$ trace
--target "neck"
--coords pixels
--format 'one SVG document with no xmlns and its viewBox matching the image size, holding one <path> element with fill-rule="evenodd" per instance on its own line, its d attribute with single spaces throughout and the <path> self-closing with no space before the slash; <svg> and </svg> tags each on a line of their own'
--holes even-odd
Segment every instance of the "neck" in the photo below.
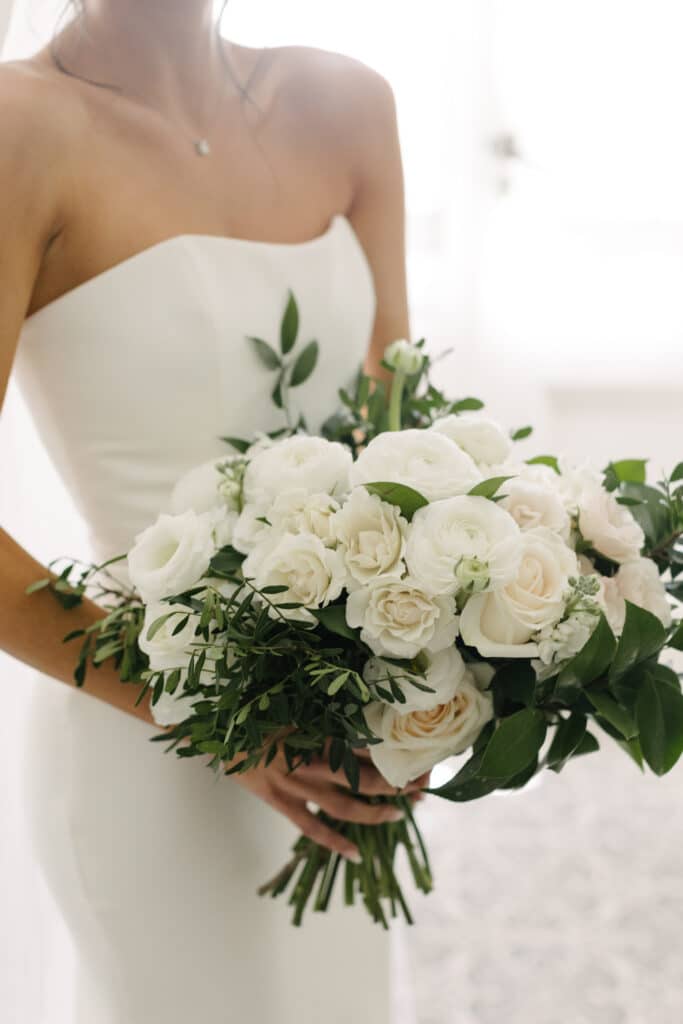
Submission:
<svg viewBox="0 0 683 1024">
<path fill-rule="evenodd" d="M 65 64 L 79 75 L 119 86 L 124 93 L 168 110 L 178 110 L 190 117 L 202 112 L 207 95 L 213 95 L 226 78 L 226 71 L 219 53 L 213 13 L 213 0 L 85 0 L 84 13 L 65 29 L 59 49 Z"/>
</svg>

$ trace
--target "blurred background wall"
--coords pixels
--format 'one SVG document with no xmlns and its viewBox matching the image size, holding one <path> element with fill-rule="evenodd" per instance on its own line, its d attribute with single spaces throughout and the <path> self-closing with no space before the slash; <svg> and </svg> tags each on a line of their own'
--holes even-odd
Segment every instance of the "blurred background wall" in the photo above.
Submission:
<svg viewBox="0 0 683 1024">
<path fill-rule="evenodd" d="M 536 425 L 519 453 L 588 452 L 602 466 L 608 457 L 651 457 L 651 477 L 681 458 L 683 450 L 683 131 L 681 126 L 683 6 L 675 0 L 379 0 L 321 4 L 313 0 L 230 0 L 222 30 L 246 46 L 305 44 L 350 54 L 386 75 L 396 94 L 406 182 L 408 284 L 413 338 L 425 336 L 439 361 L 438 382 L 458 395 L 475 394 L 508 426 Z M 663 781 L 642 775 L 605 736 L 601 760 L 583 759 L 523 792 L 456 807 L 427 799 L 420 810 L 433 850 L 438 889 L 429 899 L 415 900 L 418 928 L 403 931 L 398 948 L 397 1024 L 408 1021 L 411 1002 L 420 1024 L 677 1024 L 683 1017 L 680 922 L 683 917 L 683 818 L 680 767 Z M 0 719 L 0 820 L 0 1001 L 11 1024 L 70 1024 L 70 942 L 26 850 L 17 797 L 22 718 L 29 682 L 20 664 L 0 657 L 5 713 Z M 37 440 L 21 397 L 12 385 L 0 426 L 3 525 L 43 562 L 60 553 L 88 554 L 83 528 Z M 56 22 L 59 6 L 51 0 L 17 0 L 2 58 L 22 57 L 44 43 Z M 0 0 L 0 36 L 12 4 Z"/>
</svg>

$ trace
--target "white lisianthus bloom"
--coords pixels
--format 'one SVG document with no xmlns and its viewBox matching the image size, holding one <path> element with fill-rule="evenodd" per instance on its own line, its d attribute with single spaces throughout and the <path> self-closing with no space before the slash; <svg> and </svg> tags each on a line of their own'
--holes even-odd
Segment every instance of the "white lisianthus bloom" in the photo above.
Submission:
<svg viewBox="0 0 683 1024">
<path fill-rule="evenodd" d="M 458 632 L 458 619 L 453 598 L 429 596 L 412 578 L 399 580 L 376 580 L 349 593 L 346 606 L 346 619 L 349 627 L 361 629 L 361 640 L 378 656 L 402 658 L 413 658 L 422 650 L 436 652 L 452 645 Z"/>
<path fill-rule="evenodd" d="M 512 478 L 501 485 L 498 493 L 503 495 L 500 504 L 513 518 L 523 531 L 542 526 L 549 528 L 565 540 L 569 539 L 571 522 L 570 517 L 557 491 L 546 485 L 519 478 Z"/>
<path fill-rule="evenodd" d="M 672 611 L 667 597 L 667 593 L 655 562 L 648 558 L 641 557 L 632 561 L 623 563 L 615 575 L 608 582 L 610 609 L 617 633 L 622 633 L 626 613 L 625 600 L 630 602 L 658 617 L 666 629 L 672 624 Z"/>
<path fill-rule="evenodd" d="M 485 724 L 493 718 L 493 701 L 490 693 L 480 691 L 469 670 L 453 680 L 450 687 L 443 686 L 439 695 L 441 700 L 430 708 L 405 712 L 403 705 L 379 702 L 372 702 L 364 707 L 364 717 L 370 729 L 383 742 L 369 746 L 370 755 L 376 768 L 391 785 L 402 787 L 447 758 L 463 752 L 475 742 Z"/>
<path fill-rule="evenodd" d="M 170 501 L 170 510 L 172 514 L 180 514 L 190 509 L 199 514 L 219 508 L 235 512 L 239 509 L 241 501 L 241 479 L 244 471 L 245 461 L 242 455 L 231 454 L 208 460 L 185 473 L 176 483 L 172 491 Z"/>
<path fill-rule="evenodd" d="M 430 429 L 443 434 L 448 437 L 473 458 L 476 463 L 487 466 L 504 461 L 512 451 L 512 441 L 500 425 L 495 421 L 475 412 L 452 414 L 436 419 Z"/>
<path fill-rule="evenodd" d="M 324 607 L 341 594 L 346 574 L 344 563 L 341 554 L 325 546 L 319 537 L 309 534 L 292 534 L 286 533 L 257 546 L 246 558 L 242 567 L 243 577 L 252 579 L 256 588 L 260 590 L 268 586 L 285 586 L 287 590 L 268 599 L 275 604 L 297 602 L 303 604 L 303 608 L 277 610 L 269 606 L 269 615 L 274 618 L 283 617 L 293 620 L 314 624 L 316 620 L 309 610 Z"/>
<path fill-rule="evenodd" d="M 334 523 L 336 514 L 340 508 L 339 501 L 325 493 L 311 493 L 304 488 L 286 491 L 278 495 L 267 513 L 267 517 L 274 531 L 282 533 L 310 533 L 320 538 L 326 546 L 334 546 L 335 542 Z"/>
<path fill-rule="evenodd" d="M 607 492 L 599 483 L 590 487 L 586 486 L 582 492 L 578 515 L 578 523 L 582 536 L 600 553 L 615 562 L 620 563 L 637 559 L 645 542 L 644 532 L 628 508 L 618 503 L 613 493 Z"/>
<path fill-rule="evenodd" d="M 363 678 L 367 684 L 378 684 L 388 690 L 390 679 L 400 688 L 406 698 L 405 703 L 396 703 L 395 707 L 403 713 L 419 710 L 428 710 L 451 699 L 466 671 L 467 667 L 456 647 L 452 645 L 447 648 L 434 654 L 425 653 L 426 667 L 423 675 L 409 673 L 378 657 L 369 658 L 363 669 Z M 415 686 L 413 681 L 430 688 L 431 692 L 424 691 Z"/>
<path fill-rule="evenodd" d="M 130 578 L 145 603 L 178 594 L 192 587 L 205 572 L 216 549 L 212 538 L 213 518 L 210 513 L 198 515 L 192 509 L 178 515 L 160 514 L 155 523 L 144 530 L 135 537 L 135 543 L 127 557 L 127 565 Z"/>
<path fill-rule="evenodd" d="M 383 432 L 370 441 L 351 468 L 350 483 L 352 487 L 373 482 L 395 482 L 414 488 L 429 501 L 467 492 L 483 479 L 473 460 L 454 443 L 443 435 L 433 431 L 418 429 Z"/>
<path fill-rule="evenodd" d="M 374 579 L 400 578 L 405 570 L 404 557 L 408 524 L 397 507 L 381 500 L 377 495 L 371 494 L 363 487 L 356 487 L 333 519 L 332 526 L 351 579 L 350 586 L 364 584 Z"/>
<path fill-rule="evenodd" d="M 352 462 L 351 451 L 339 442 L 331 442 L 319 437 L 298 434 L 289 437 L 259 451 L 250 461 L 244 474 L 243 491 L 245 504 L 269 506 L 281 492 L 304 488 L 311 493 L 342 494 L 348 489 L 348 477 Z"/>
<path fill-rule="evenodd" d="M 494 502 L 480 496 L 463 495 L 441 500 L 419 509 L 414 515 L 408 535 L 406 561 L 410 573 L 426 591 L 436 594 L 453 594 L 462 588 L 482 590 L 503 586 L 515 576 L 520 558 L 520 529 L 510 514 Z"/>
<path fill-rule="evenodd" d="M 424 358 L 419 348 L 404 339 L 397 339 L 386 348 L 383 357 L 385 362 L 396 371 L 400 371 L 407 375 L 413 375 L 421 369 Z"/>
<path fill-rule="evenodd" d="M 577 557 L 559 537 L 545 526 L 523 532 L 520 543 L 521 559 L 515 578 L 503 587 L 492 592 L 476 594 L 469 598 L 461 614 L 461 634 L 465 643 L 476 648 L 483 657 L 537 657 L 539 648 L 532 638 L 541 630 L 555 625 L 564 615 L 569 588 L 569 577 L 578 573 Z"/>
</svg>

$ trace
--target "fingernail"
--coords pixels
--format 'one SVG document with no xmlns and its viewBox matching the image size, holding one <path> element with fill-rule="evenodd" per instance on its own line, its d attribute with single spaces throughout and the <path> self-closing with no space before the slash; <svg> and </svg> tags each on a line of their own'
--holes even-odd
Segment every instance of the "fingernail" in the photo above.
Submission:
<svg viewBox="0 0 683 1024">
<path fill-rule="evenodd" d="M 404 813 L 401 809 L 397 809 L 386 812 L 386 820 L 392 822 L 396 822 L 400 821 L 404 819 Z"/>
<path fill-rule="evenodd" d="M 359 865 L 362 861 L 361 853 L 357 850 L 351 850 L 346 855 L 347 859 L 351 860 L 354 863 Z"/>
</svg>

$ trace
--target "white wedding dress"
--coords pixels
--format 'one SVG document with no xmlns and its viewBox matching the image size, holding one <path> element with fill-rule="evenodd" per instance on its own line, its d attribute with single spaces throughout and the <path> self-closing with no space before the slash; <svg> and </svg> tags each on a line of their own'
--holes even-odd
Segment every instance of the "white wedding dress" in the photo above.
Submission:
<svg viewBox="0 0 683 1024">
<path fill-rule="evenodd" d="M 88 695 L 44 675 L 36 687 L 25 736 L 24 797 L 35 854 L 71 932 L 78 956 L 77 1024 L 182 1024 L 201 1022 L 245 1024 L 390 1024 L 390 937 L 359 907 L 345 908 L 339 895 L 327 914 L 308 913 L 301 928 L 292 927 L 287 901 L 259 898 L 254 890 L 283 864 L 298 833 L 289 821 L 225 776 L 214 776 L 203 760 L 184 761 L 148 739 L 160 731 Z M 300 308 L 300 345 L 315 337 L 321 345 L 316 373 L 292 395 L 314 430 L 337 408 L 337 389 L 349 381 L 364 356 L 374 322 L 376 297 L 370 264 L 348 218 L 336 214 L 323 234 L 303 243 L 274 243 L 196 234 L 179 235 L 150 246 L 53 301 L 25 321 L 13 369 L 44 443 L 90 529 L 95 559 L 125 552 L 136 534 L 166 508 L 173 482 L 190 467 L 229 450 L 219 438 L 283 426 L 282 415 L 269 400 L 275 377 L 257 359 L 245 336 L 257 335 L 277 344 L 281 316 L 291 287 Z"/>
</svg>

